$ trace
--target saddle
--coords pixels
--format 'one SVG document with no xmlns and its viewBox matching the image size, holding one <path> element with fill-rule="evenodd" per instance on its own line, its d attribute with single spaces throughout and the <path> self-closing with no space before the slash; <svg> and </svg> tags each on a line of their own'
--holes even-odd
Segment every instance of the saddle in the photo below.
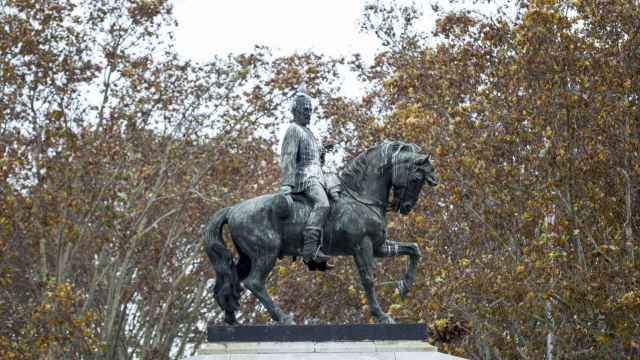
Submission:
<svg viewBox="0 0 640 360">
<path fill-rule="evenodd" d="M 277 216 L 281 222 L 291 224 L 305 224 L 310 214 L 312 207 L 310 200 L 302 194 L 292 194 L 286 195 L 278 194 L 274 200 L 273 207 Z M 341 189 L 341 183 L 339 177 L 335 174 L 330 174 L 325 176 L 325 182 L 324 186 L 328 196 L 329 202 L 332 208 L 336 199 L 329 195 L 333 189 Z"/>
<path fill-rule="evenodd" d="M 302 233 L 304 228 L 311 213 L 313 205 L 309 199 L 302 194 L 291 194 L 285 195 L 277 193 L 272 204 L 274 212 L 277 217 L 280 224 L 280 229 L 283 235 L 288 238 L 294 239 L 300 251 L 303 245 L 303 238 Z M 328 195 L 329 202 L 332 209 L 337 200 L 330 195 L 332 191 L 340 189 L 340 181 L 336 174 L 331 174 L 325 177 L 325 184 L 323 184 Z M 327 271 L 327 266 L 326 262 L 319 263 L 309 262 L 307 265 L 310 271 Z M 325 230 L 322 247 L 326 249 L 330 248 L 333 240 L 331 234 Z M 327 221 L 330 221 L 331 215 L 331 211 L 328 216 Z M 296 255 L 292 259 L 296 261 Z"/>
</svg>

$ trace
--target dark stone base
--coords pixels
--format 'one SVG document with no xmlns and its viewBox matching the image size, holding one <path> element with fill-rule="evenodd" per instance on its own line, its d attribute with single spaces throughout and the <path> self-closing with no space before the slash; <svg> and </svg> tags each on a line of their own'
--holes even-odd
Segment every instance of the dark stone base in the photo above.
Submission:
<svg viewBox="0 0 640 360">
<path fill-rule="evenodd" d="M 299 325 L 287 326 L 283 325 L 235 326 L 209 326 L 207 332 L 209 342 L 299 342 L 303 341 L 318 342 L 347 341 L 403 340 L 427 340 L 427 329 L 425 324 L 364 325 L 364 324 L 356 325 Z"/>
</svg>

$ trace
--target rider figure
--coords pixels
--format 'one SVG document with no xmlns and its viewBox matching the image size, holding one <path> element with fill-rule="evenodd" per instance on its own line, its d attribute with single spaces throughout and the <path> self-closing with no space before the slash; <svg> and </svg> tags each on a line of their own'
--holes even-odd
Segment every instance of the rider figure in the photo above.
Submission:
<svg viewBox="0 0 640 360">
<path fill-rule="evenodd" d="M 325 180 L 321 167 L 321 160 L 322 150 L 318 141 L 308 127 L 311 118 L 312 106 L 310 97 L 301 92 L 295 98 L 292 107 L 293 120 L 285 135 L 281 151 L 281 165 L 283 176 L 281 191 L 285 195 L 292 193 L 302 194 L 312 202 L 313 207 L 303 231 L 304 244 L 302 254 L 305 263 L 314 262 L 318 263 L 327 262 L 330 258 L 321 251 L 323 226 L 330 209 L 328 197 L 323 185 Z"/>
</svg>

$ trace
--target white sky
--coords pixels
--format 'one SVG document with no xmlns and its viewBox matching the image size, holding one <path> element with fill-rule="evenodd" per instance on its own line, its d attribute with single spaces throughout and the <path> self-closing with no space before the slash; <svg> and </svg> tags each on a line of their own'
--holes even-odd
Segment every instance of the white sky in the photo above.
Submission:
<svg viewBox="0 0 640 360">
<path fill-rule="evenodd" d="M 347 55 L 360 52 L 365 60 L 371 59 L 375 53 L 378 43 L 374 36 L 361 34 L 358 26 L 365 4 L 376 1 L 368 0 L 173 0 L 175 13 L 179 24 L 176 30 L 176 47 L 180 54 L 186 58 L 199 61 L 211 60 L 214 55 L 224 56 L 230 53 L 250 52 L 256 44 L 265 45 L 273 49 L 276 56 L 311 50 L 331 56 Z M 453 4 L 446 0 L 394 0 L 398 4 L 416 4 L 424 13 L 418 24 L 422 31 L 432 31 L 436 19 L 429 5 L 436 3 L 448 9 L 475 9 L 487 14 L 495 13 L 498 4 L 476 4 L 471 0 L 461 0 Z M 508 1 L 501 0 L 496 3 L 504 3 Z"/>
<path fill-rule="evenodd" d="M 365 35 L 359 31 L 359 24 L 365 5 L 373 0 L 195 0 L 174 0 L 174 15 L 178 21 L 175 43 L 176 49 L 183 58 L 202 62 L 211 61 L 215 55 L 223 57 L 231 53 L 251 52 L 255 45 L 264 45 L 272 49 L 275 56 L 311 51 L 333 57 L 348 56 L 354 53 L 360 53 L 364 62 L 371 62 L 380 44 L 374 35 Z M 363 86 L 352 72 L 348 72 L 346 66 L 342 72 L 342 96 L 357 96 L 363 93 Z M 430 11 L 425 11 L 425 15 L 421 24 L 430 30 L 435 22 Z M 395 0 L 397 4 L 411 4 L 414 0 Z"/>
<path fill-rule="evenodd" d="M 251 52 L 255 45 L 265 45 L 272 49 L 275 56 L 310 51 L 334 57 L 360 53 L 365 60 L 372 60 L 378 45 L 377 39 L 371 35 L 365 35 L 359 32 L 359 23 L 366 1 L 361 0 L 174 0 L 174 9 L 178 24 L 176 31 L 176 49 L 182 57 L 203 62 L 210 60 L 215 56 L 225 56 L 230 53 Z M 342 74 L 343 95 L 356 96 L 360 94 L 362 86 L 353 74 L 346 71 Z M 311 127 L 319 138 L 327 126 L 314 115 L 311 122 Z M 283 138 L 286 124 L 279 129 L 279 139 Z M 410 3 L 410 0 L 401 0 L 397 3 Z"/>
<path fill-rule="evenodd" d="M 202 62 L 211 61 L 215 55 L 223 57 L 231 53 L 251 52 L 255 45 L 263 45 L 271 48 L 276 56 L 308 51 L 335 57 L 360 53 L 364 61 L 371 62 L 378 47 L 378 40 L 372 35 L 365 35 L 359 32 L 359 24 L 365 4 L 374 1 L 360 0 L 173 0 L 175 15 L 178 21 L 176 32 L 176 49 L 183 58 Z M 450 9 L 470 8 L 490 13 L 495 11 L 496 5 L 474 5 L 472 0 L 452 5 L 446 0 L 394 0 L 398 4 L 410 4 L 415 2 L 424 13 L 418 24 L 422 31 L 429 32 L 433 29 L 435 22 L 434 14 L 430 9 L 431 3 L 440 3 Z M 352 73 L 345 71 L 342 75 L 343 84 L 342 93 L 347 96 L 357 96 L 361 94 L 362 86 Z M 321 123 L 312 118 L 312 128 L 320 133 L 324 127 Z M 285 128 L 280 131 L 281 139 Z"/>
<path fill-rule="evenodd" d="M 211 61 L 215 55 L 223 57 L 231 53 L 251 52 L 256 44 L 270 47 L 276 56 L 308 51 L 335 57 L 360 53 L 364 62 L 371 62 L 380 44 L 375 36 L 360 33 L 359 24 L 365 5 L 375 0 L 173 0 L 175 15 L 178 21 L 176 32 L 176 49 L 183 58 L 202 62 Z M 498 6 L 473 4 L 471 0 L 463 0 L 453 5 L 446 0 L 394 0 L 398 4 L 416 4 L 424 13 L 418 24 L 421 31 L 430 32 L 435 24 L 435 17 L 430 8 L 430 4 L 437 3 L 443 5 L 448 9 L 473 9 L 488 13 L 494 12 Z M 360 87 L 353 75 L 345 72 L 343 76 L 343 89 L 344 95 L 359 93 Z"/>
<path fill-rule="evenodd" d="M 176 49 L 184 56 L 194 60 L 205 61 L 211 59 L 213 55 L 225 55 L 231 52 L 237 53 L 251 51 L 255 44 L 265 45 L 282 54 L 311 50 L 331 56 L 347 55 L 356 52 L 371 56 L 375 51 L 377 43 L 374 37 L 361 34 L 358 30 L 358 24 L 365 2 L 361 0 L 250 0 L 175 0 L 175 14 L 179 23 L 176 33 Z"/>
</svg>

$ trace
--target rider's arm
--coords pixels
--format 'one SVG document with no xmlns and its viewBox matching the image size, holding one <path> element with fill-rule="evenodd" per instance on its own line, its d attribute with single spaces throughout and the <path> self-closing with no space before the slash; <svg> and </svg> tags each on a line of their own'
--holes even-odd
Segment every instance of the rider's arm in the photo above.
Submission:
<svg viewBox="0 0 640 360">
<path fill-rule="evenodd" d="M 334 150 L 336 144 L 331 141 L 325 141 L 321 149 L 320 157 L 321 165 L 324 166 L 326 158 L 326 154 Z"/>
<path fill-rule="evenodd" d="M 297 154 L 299 146 L 300 136 L 299 131 L 296 126 L 293 125 L 288 128 L 283 141 L 281 152 L 281 166 L 283 177 L 282 186 L 287 186 L 294 187 L 295 185 L 296 164 Z"/>
</svg>

